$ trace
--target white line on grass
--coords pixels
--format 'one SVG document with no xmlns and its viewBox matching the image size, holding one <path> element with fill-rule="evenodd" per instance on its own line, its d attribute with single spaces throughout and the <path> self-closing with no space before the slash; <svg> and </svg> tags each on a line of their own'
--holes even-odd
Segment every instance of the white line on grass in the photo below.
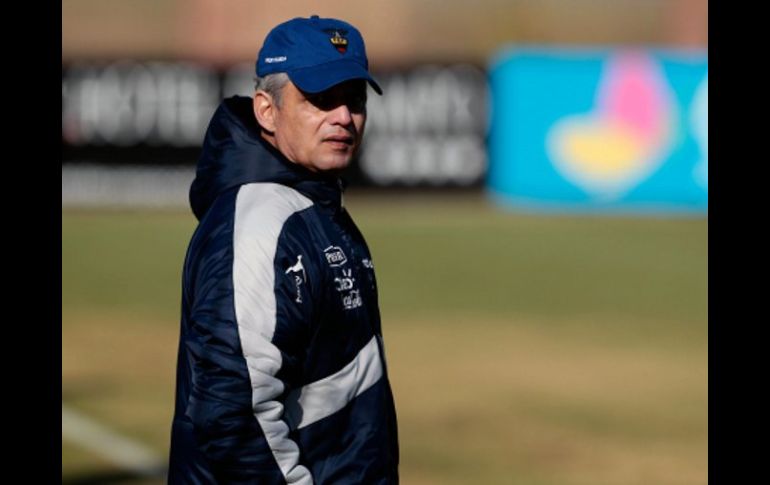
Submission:
<svg viewBox="0 0 770 485">
<path fill-rule="evenodd" d="M 164 461 L 160 459 L 156 453 L 145 446 L 115 432 L 62 404 L 62 438 L 79 445 L 121 467 L 142 476 L 154 476 L 165 467 Z"/>
</svg>

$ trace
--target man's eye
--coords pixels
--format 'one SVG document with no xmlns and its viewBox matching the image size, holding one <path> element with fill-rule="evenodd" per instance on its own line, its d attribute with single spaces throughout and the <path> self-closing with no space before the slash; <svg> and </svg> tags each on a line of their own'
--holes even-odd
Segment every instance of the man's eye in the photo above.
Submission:
<svg viewBox="0 0 770 485">
<path fill-rule="evenodd" d="M 367 99 L 366 95 L 360 95 L 355 97 L 351 100 L 350 107 L 353 111 L 358 112 L 362 111 L 366 108 Z"/>
<path fill-rule="evenodd" d="M 345 103 L 353 112 L 360 112 L 364 110 L 366 106 L 367 98 L 366 94 L 353 94 L 341 97 L 326 93 L 319 93 L 306 96 L 308 101 L 320 109 L 325 110 L 331 110 Z"/>
<path fill-rule="evenodd" d="M 323 94 L 316 94 L 309 97 L 310 102 L 315 105 L 321 107 L 326 106 L 330 101 L 328 96 Z"/>
</svg>

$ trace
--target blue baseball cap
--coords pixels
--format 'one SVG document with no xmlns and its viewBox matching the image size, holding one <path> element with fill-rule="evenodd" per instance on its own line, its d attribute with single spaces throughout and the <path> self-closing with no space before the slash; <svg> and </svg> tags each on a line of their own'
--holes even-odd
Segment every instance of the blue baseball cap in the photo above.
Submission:
<svg viewBox="0 0 770 485">
<path fill-rule="evenodd" d="M 260 77 L 275 73 L 285 72 L 293 83 L 301 90 L 310 93 L 318 93 L 342 82 L 353 79 L 365 79 L 379 95 L 383 91 L 368 71 L 368 63 L 363 39 L 359 31 L 349 23 L 331 18 L 321 18 L 314 15 L 309 18 L 298 17 L 278 25 L 269 32 L 260 50 L 256 63 L 256 74 Z"/>
</svg>

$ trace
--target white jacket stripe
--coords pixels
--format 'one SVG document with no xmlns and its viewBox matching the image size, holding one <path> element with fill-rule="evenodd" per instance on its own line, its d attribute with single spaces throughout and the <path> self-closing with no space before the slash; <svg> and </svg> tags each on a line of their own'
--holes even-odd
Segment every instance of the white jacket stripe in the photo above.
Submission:
<svg viewBox="0 0 770 485">
<path fill-rule="evenodd" d="M 233 276 L 235 313 L 243 352 L 247 365 L 252 387 L 252 403 L 255 416 L 261 427 L 270 448 L 288 484 L 313 484 L 312 476 L 307 468 L 299 464 L 299 449 L 296 443 L 288 439 L 289 427 L 281 418 L 283 414 L 283 405 L 276 399 L 284 390 L 283 382 L 275 377 L 282 364 L 280 351 L 272 342 L 276 324 L 276 309 L 274 263 L 278 239 L 285 222 L 291 215 L 312 205 L 312 201 L 291 188 L 273 183 L 255 183 L 242 186 L 239 190 L 236 200 L 233 243 L 234 247 Z"/>
<path fill-rule="evenodd" d="M 383 376 L 383 372 L 376 335 L 362 348 L 354 359 L 341 370 L 331 375 L 290 392 L 287 397 L 284 417 L 292 429 L 302 428 L 326 417 L 342 409 L 356 397 L 374 385 Z"/>
</svg>

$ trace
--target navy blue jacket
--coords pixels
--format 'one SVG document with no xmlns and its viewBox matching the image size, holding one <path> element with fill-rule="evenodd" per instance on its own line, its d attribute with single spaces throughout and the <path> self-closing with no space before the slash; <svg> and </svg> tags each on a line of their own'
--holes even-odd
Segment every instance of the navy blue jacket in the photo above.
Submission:
<svg viewBox="0 0 770 485">
<path fill-rule="evenodd" d="M 395 409 L 386 370 L 373 262 L 366 243 L 342 204 L 342 185 L 337 177 L 317 174 L 289 161 L 260 137 L 249 97 L 234 97 L 224 100 L 210 122 L 190 195 L 191 207 L 199 222 L 190 242 L 184 263 L 181 326 L 178 354 L 175 412 L 172 427 L 168 482 L 175 484 L 284 484 L 392 484 L 398 482 L 398 448 Z"/>
</svg>

